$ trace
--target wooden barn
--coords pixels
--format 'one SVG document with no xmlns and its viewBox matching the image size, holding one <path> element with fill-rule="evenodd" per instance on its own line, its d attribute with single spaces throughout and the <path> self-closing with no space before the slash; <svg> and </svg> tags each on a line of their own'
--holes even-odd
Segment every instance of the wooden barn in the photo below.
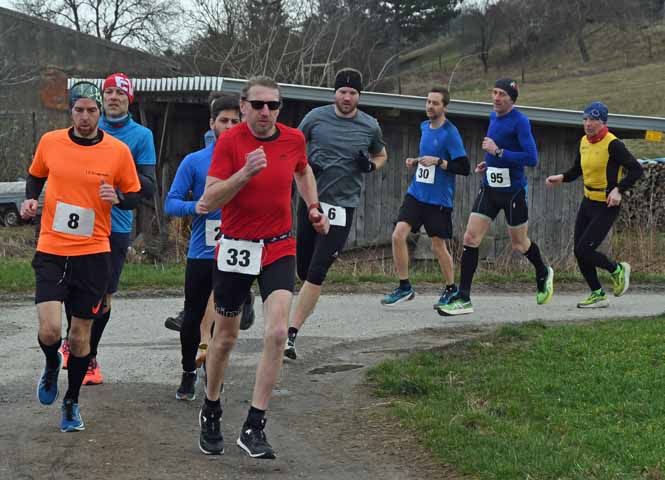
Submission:
<svg viewBox="0 0 665 480">
<path fill-rule="evenodd" d="M 404 164 L 404 159 L 418 154 L 420 124 L 424 119 L 425 97 L 366 92 L 361 95 L 361 108 L 378 119 L 383 131 L 388 153 L 388 165 L 378 173 L 367 175 L 361 204 L 357 211 L 347 248 L 389 244 L 395 218 L 411 178 Z M 527 169 L 529 182 L 530 236 L 538 242 L 551 260 L 563 260 L 571 254 L 573 226 L 582 191 L 581 181 L 555 189 L 545 189 L 545 178 L 549 175 L 562 172 L 572 164 L 582 131 L 582 112 L 521 106 L 518 101 L 517 107 L 530 118 L 539 153 L 539 166 Z M 153 130 L 158 154 L 158 172 L 160 183 L 161 205 L 181 159 L 187 154 L 203 147 L 203 136 L 208 127 L 207 96 L 212 91 L 239 92 L 246 81 L 220 77 L 180 77 L 135 79 L 136 98 L 133 107 L 135 118 Z M 484 158 L 481 143 L 487 129 L 491 104 L 452 100 L 448 108 L 448 117 L 460 130 L 472 167 Z M 295 127 L 310 109 L 333 101 L 333 89 L 284 84 L 281 86 L 284 105 L 279 121 Z M 631 116 L 611 114 L 608 123 L 610 130 L 620 138 L 644 138 L 646 131 L 665 131 L 665 118 Z M 459 239 L 463 234 L 466 221 L 480 185 L 480 176 L 472 173 L 469 177 L 458 177 L 454 215 L 454 234 Z M 484 252 L 490 259 L 510 252 L 504 219 L 500 216 L 488 234 Z M 101 85 L 103 79 L 87 79 Z M 69 84 L 82 79 L 70 79 Z"/>
</svg>

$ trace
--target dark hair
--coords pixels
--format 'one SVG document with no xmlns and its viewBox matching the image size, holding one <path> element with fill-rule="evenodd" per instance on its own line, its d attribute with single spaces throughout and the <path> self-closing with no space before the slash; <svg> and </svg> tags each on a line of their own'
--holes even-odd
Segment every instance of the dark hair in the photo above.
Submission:
<svg viewBox="0 0 665 480">
<path fill-rule="evenodd" d="M 235 110 L 239 113 L 240 109 L 239 104 L 239 96 L 234 93 L 221 93 L 215 98 L 211 100 L 210 107 L 210 115 L 212 120 L 215 120 L 221 111 L 228 110 Z"/>
<path fill-rule="evenodd" d="M 450 94 L 447 88 L 438 86 L 437 86 L 430 88 L 429 93 L 438 93 L 442 95 L 443 102 L 444 106 L 448 105 L 450 101 Z"/>
<path fill-rule="evenodd" d="M 249 78 L 247 82 L 243 88 L 241 93 L 241 97 L 244 101 L 247 99 L 249 90 L 253 87 L 258 86 L 264 87 L 276 90 L 278 91 L 278 95 L 281 101 L 281 90 L 277 82 L 273 78 L 266 76 L 256 76 Z"/>
</svg>

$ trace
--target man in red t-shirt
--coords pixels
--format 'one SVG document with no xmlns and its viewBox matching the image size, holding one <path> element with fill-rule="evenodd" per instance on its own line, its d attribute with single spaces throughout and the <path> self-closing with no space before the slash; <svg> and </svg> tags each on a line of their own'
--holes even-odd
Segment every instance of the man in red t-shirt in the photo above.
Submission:
<svg viewBox="0 0 665 480">
<path fill-rule="evenodd" d="M 305 140 L 301 132 L 277 122 L 281 104 L 280 88 L 272 78 L 254 77 L 248 81 L 241 94 L 241 111 L 246 121 L 223 133 L 217 141 L 204 192 L 199 202 L 211 211 L 222 206 L 222 236 L 218 249 L 213 284 L 217 317 L 206 361 L 207 381 L 206 396 L 199 415 L 201 430 L 198 446 L 204 454 L 223 454 L 224 445 L 220 427 L 222 410 L 219 397 L 230 355 L 238 335 L 242 306 L 254 280 L 258 280 L 264 307 L 264 347 L 257 371 L 251 406 L 237 443 L 244 452 L 254 458 L 273 459 L 275 454 L 264 433 L 266 410 L 280 371 L 295 280 L 295 241 L 292 237 L 291 195 L 293 179 L 309 211 L 309 218 L 317 232 L 327 234 L 330 222 L 320 209 L 314 175 L 307 162 Z"/>
</svg>

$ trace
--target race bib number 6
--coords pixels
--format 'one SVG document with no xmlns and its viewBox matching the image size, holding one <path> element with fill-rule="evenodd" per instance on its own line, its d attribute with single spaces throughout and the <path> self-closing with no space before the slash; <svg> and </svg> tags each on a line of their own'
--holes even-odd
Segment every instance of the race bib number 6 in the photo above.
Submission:
<svg viewBox="0 0 665 480">
<path fill-rule="evenodd" d="M 220 271 L 231 272 L 253 275 L 257 275 L 260 273 L 263 242 L 257 242 L 227 239 L 222 237 L 220 241 L 220 247 L 217 260 L 217 266 Z"/>
<path fill-rule="evenodd" d="M 54 231 L 86 237 L 91 237 L 94 229 L 95 215 L 94 210 L 89 208 L 85 208 L 57 201 L 52 227 Z"/>
<path fill-rule="evenodd" d="M 218 242 L 221 237 L 221 220 L 210 220 L 206 219 L 205 228 L 205 240 L 206 246 L 212 247 L 216 246 Z"/>
<path fill-rule="evenodd" d="M 430 184 L 434 184 L 435 178 L 435 173 L 436 165 L 432 165 L 428 167 L 418 164 L 416 172 L 416 181 L 422 183 Z"/>
<path fill-rule="evenodd" d="M 486 174 L 487 181 L 489 186 L 494 187 L 511 187 L 510 172 L 508 168 L 487 167 Z"/>
<path fill-rule="evenodd" d="M 323 202 L 319 202 L 324 213 L 328 218 L 331 226 L 346 226 L 346 211 L 344 207 L 337 206 L 331 205 Z"/>
</svg>

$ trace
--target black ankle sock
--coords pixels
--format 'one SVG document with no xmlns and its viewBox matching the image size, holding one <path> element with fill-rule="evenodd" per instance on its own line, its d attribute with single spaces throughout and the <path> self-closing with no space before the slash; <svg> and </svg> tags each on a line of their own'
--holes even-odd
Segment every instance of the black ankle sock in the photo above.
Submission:
<svg viewBox="0 0 665 480">
<path fill-rule="evenodd" d="M 70 352 L 68 363 L 68 389 L 65 395 L 64 399 L 71 399 L 74 403 L 78 403 L 79 392 L 85 376 L 90 360 L 90 354 L 83 357 L 79 357 Z"/>
<path fill-rule="evenodd" d="M 38 336 L 38 342 L 46 358 L 46 365 L 48 369 L 54 369 L 58 367 L 59 361 L 58 351 L 61 345 L 62 338 L 52 345 L 45 345 Z"/>
<path fill-rule="evenodd" d="M 524 253 L 525 257 L 530 261 L 535 268 L 538 281 L 544 281 L 547 276 L 547 268 L 544 263 L 538 246 L 533 240 L 528 250 Z"/>
<path fill-rule="evenodd" d="M 403 280 L 401 278 L 399 281 L 399 288 L 403 290 L 408 290 L 412 287 L 411 286 L 409 279 L 408 278 Z"/>
<path fill-rule="evenodd" d="M 111 310 L 110 308 L 109 310 L 93 320 L 93 323 L 91 329 L 91 337 L 90 341 L 91 355 L 93 358 L 97 356 L 97 349 L 103 332 L 110 318 Z"/>
<path fill-rule="evenodd" d="M 446 285 L 445 288 L 446 291 L 451 291 L 456 289 L 457 288 L 455 284 L 456 283 L 451 283 L 453 284 Z"/>
<path fill-rule="evenodd" d="M 459 290 L 459 297 L 466 301 L 470 300 L 470 293 L 473 277 L 477 268 L 479 256 L 479 249 L 476 247 L 464 246 L 461 261 L 461 272 Z"/>
<path fill-rule="evenodd" d="M 248 413 L 247 419 L 245 423 L 250 426 L 255 427 L 261 426 L 261 423 L 265 415 L 265 410 L 261 410 L 251 406 Z"/>
<path fill-rule="evenodd" d="M 288 337 L 291 338 L 295 338 L 297 335 L 299 330 L 297 328 L 293 327 L 289 327 L 287 334 Z"/>
<path fill-rule="evenodd" d="M 205 405 L 209 408 L 216 409 L 221 409 L 221 404 L 220 399 L 214 400 L 209 400 L 206 395 L 205 401 Z"/>
</svg>

